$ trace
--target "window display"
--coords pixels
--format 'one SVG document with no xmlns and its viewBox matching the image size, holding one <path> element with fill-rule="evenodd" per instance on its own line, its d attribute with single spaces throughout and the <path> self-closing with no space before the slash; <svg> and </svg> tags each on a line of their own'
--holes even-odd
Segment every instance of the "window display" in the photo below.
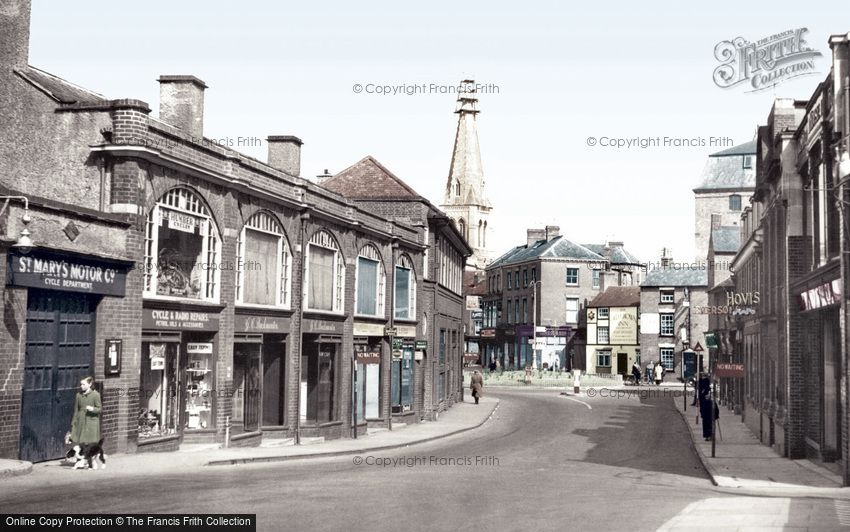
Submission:
<svg viewBox="0 0 850 532">
<path fill-rule="evenodd" d="M 187 343 L 186 391 L 186 410 L 185 429 L 204 429 L 212 426 L 212 391 L 214 386 L 212 365 L 213 343 Z"/>
<path fill-rule="evenodd" d="M 179 343 L 159 343 L 143 342 L 142 346 L 140 402 L 138 421 L 139 438 L 148 438 L 175 434 L 178 426 L 178 408 L 179 400 L 178 373 Z"/>
</svg>

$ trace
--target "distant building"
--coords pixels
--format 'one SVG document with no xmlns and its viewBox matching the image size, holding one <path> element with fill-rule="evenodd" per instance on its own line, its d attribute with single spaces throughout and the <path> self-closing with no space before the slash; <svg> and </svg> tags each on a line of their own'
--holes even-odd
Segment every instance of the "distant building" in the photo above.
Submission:
<svg viewBox="0 0 850 532">
<path fill-rule="evenodd" d="M 681 376 L 682 351 L 687 347 L 695 347 L 698 341 L 705 347 L 704 334 L 708 329 L 707 315 L 700 312 L 707 304 L 708 271 L 704 268 L 673 268 L 670 257 L 662 257 L 662 267 L 650 270 L 641 286 L 641 319 L 640 350 L 644 364 L 650 361 L 663 364 L 667 371 L 672 371 L 677 377 Z M 707 368 L 709 363 L 707 350 L 705 350 L 703 364 Z"/>
<path fill-rule="evenodd" d="M 467 267 L 474 269 L 484 269 L 492 258 L 488 242 L 492 229 L 489 225 L 489 215 L 492 209 L 490 202 L 486 194 L 485 181 L 480 152 L 476 118 L 479 111 L 477 107 L 478 102 L 474 80 L 465 80 L 460 83 L 464 90 L 459 93 L 457 104 L 458 124 L 450 169 L 443 201 L 441 208 L 453 221 L 473 250 L 473 254 L 467 262 Z"/>
<path fill-rule="evenodd" d="M 599 253 L 588 247 L 568 240 L 560 235 L 558 226 L 548 226 L 544 229 L 528 229 L 526 243 L 512 249 L 493 262 L 487 269 L 488 294 L 483 299 L 484 327 L 481 332 L 481 342 L 485 349 L 482 363 L 487 364 L 495 357 L 503 368 L 542 367 L 543 362 L 561 368 L 572 367 L 571 355 L 583 360 L 583 352 L 569 352 L 568 343 L 578 328 L 587 303 L 603 291 L 606 286 L 616 286 L 620 281 L 632 283 L 642 274 L 643 265 L 623 248 L 621 244 L 602 246 Z M 537 339 L 536 358 L 529 341 Z"/>
<path fill-rule="evenodd" d="M 586 372 L 596 374 L 614 374 L 627 375 L 631 373 L 631 368 L 634 363 L 641 364 L 641 348 L 639 338 L 641 292 L 640 286 L 611 286 L 596 297 L 588 304 L 586 311 L 587 326 L 586 331 L 586 357 L 583 368 Z"/>
<path fill-rule="evenodd" d="M 693 190 L 695 197 L 695 236 L 696 260 L 700 262 L 705 261 L 708 253 L 708 245 L 712 229 L 721 226 L 739 226 L 742 210 L 748 203 L 755 189 L 755 167 L 756 141 L 754 140 L 710 155 L 701 175 L 700 185 Z"/>
</svg>

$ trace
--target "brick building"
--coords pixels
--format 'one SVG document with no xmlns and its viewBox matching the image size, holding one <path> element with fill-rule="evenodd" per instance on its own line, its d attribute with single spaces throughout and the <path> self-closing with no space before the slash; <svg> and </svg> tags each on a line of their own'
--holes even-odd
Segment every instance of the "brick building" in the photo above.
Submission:
<svg viewBox="0 0 850 532">
<path fill-rule="evenodd" d="M 412 273 L 417 279 L 417 313 L 406 316 L 395 315 L 395 325 L 401 336 L 405 329 L 410 330 L 408 336 L 424 342 L 415 352 L 405 350 L 403 359 L 393 363 L 401 366 L 401 377 L 411 379 L 413 403 L 400 405 L 397 414 L 407 421 L 434 419 L 435 415 L 463 397 L 462 376 L 465 307 L 463 277 L 466 258 L 472 254 L 472 250 L 449 217 L 434 206 L 371 156 L 367 157 L 322 182 L 322 186 L 344 196 L 365 210 L 413 227 L 420 241 L 428 247 L 414 265 Z M 358 330 L 364 325 L 357 319 L 354 327 Z M 398 386 L 394 376 L 393 387 Z"/>
<path fill-rule="evenodd" d="M 11 104 L 0 107 L 0 195 L 22 197 L 3 204 L 0 213 L 0 263 L 6 282 L 3 287 L 4 323 L 0 331 L 0 368 L 6 376 L 0 389 L 5 421 L 0 436 L 0 457 L 41 461 L 64 455 L 62 439 L 70 423 L 72 403 L 82 375 L 94 375 L 104 402 L 102 425 L 107 453 L 174 449 L 184 442 L 222 442 L 229 422 L 232 445 L 256 445 L 264 437 L 347 437 L 371 424 L 388 425 L 391 412 L 406 416 L 428 409 L 414 406 L 412 397 L 447 396 L 442 406 L 458 398 L 460 377 L 453 360 L 432 364 L 433 373 L 421 371 L 416 384 L 391 379 L 400 363 L 412 364 L 416 342 L 431 338 L 430 347 L 459 345 L 460 285 L 465 246 L 445 218 L 430 215 L 425 226 L 414 227 L 400 215 L 392 221 L 368 208 L 300 177 L 300 139 L 290 136 L 268 136 L 268 164 L 221 146 L 203 136 L 204 82 L 192 76 L 160 76 L 160 117 L 151 117 L 148 103 L 131 99 L 111 100 L 28 65 L 30 1 L 14 0 L 1 13 L 0 95 Z M 455 307 L 441 299 L 423 306 L 437 281 L 450 288 Z M 28 229 L 34 244 L 30 251 L 15 246 Z M 396 317 L 398 344 L 383 334 Z M 451 259 L 452 269 L 437 266 Z M 422 262 L 434 265 L 429 275 Z M 442 388 L 431 381 L 442 376 Z"/>
<path fill-rule="evenodd" d="M 493 262 L 487 269 L 488 293 L 483 299 L 485 324 L 481 334 L 485 351 L 482 362 L 487 365 L 494 357 L 502 368 L 542 367 L 543 362 L 561 368 L 576 366 L 583 370 L 585 355 L 581 343 L 570 352 L 570 342 L 578 329 L 586 304 L 609 286 L 636 284 L 641 277 L 645 266 L 623 248 L 622 242 L 614 242 L 601 246 L 575 244 L 561 236 L 557 226 L 548 226 L 544 229 L 528 229 L 526 243 L 512 249 Z M 528 341 L 536 338 L 538 344 L 534 350 Z"/>
</svg>

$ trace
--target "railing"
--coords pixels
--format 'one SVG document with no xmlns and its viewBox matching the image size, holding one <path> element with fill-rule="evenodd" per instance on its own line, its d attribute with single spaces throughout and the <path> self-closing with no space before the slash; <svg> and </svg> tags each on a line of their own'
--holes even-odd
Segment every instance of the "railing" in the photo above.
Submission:
<svg viewBox="0 0 850 532">
<path fill-rule="evenodd" d="M 489 386 L 534 387 L 572 387 L 574 383 L 574 376 L 569 372 L 538 370 L 532 371 L 527 383 L 526 371 L 500 371 L 490 372 L 485 369 L 482 373 L 485 388 Z M 615 386 L 623 384 L 623 376 L 618 374 L 582 374 L 580 378 L 581 386 Z M 470 383 L 472 372 L 464 372 L 464 385 L 468 387 Z"/>
</svg>

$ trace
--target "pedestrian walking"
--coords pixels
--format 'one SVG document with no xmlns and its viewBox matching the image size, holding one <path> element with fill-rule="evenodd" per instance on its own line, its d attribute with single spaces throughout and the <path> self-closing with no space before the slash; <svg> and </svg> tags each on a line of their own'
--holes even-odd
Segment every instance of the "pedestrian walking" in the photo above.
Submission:
<svg viewBox="0 0 850 532">
<path fill-rule="evenodd" d="M 102 407 L 100 394 L 93 387 L 93 377 L 84 377 L 80 382 L 81 392 L 76 394 L 74 412 L 71 425 L 70 441 L 81 446 L 96 444 L 100 443 L 100 427 Z"/>
<path fill-rule="evenodd" d="M 471 378 L 471 382 L 470 387 L 472 391 L 472 395 L 475 400 L 475 405 L 479 404 L 479 400 L 482 395 L 483 389 L 483 376 L 479 371 L 475 370 Z"/>
<path fill-rule="evenodd" d="M 495 358 L 492 358 L 489 365 L 489 371 L 492 373 L 496 371 L 497 367 L 497 363 Z"/>
<path fill-rule="evenodd" d="M 646 378 L 647 384 L 652 384 L 654 379 L 654 363 L 651 361 L 647 363 L 645 376 Z"/>
<path fill-rule="evenodd" d="M 664 372 L 664 368 L 662 364 L 663 363 L 658 362 L 660 363 L 656 364 L 654 369 L 655 375 L 655 379 L 656 385 L 660 385 L 663 379 Z"/>
<path fill-rule="evenodd" d="M 698 385 L 698 391 L 700 411 L 700 416 L 702 419 L 702 430 L 705 441 L 711 441 L 713 430 L 713 422 L 719 418 L 719 407 L 711 396 L 711 385 L 710 378 L 707 373 L 701 373 Z"/>
<path fill-rule="evenodd" d="M 639 386 L 640 385 L 641 377 L 641 371 L 640 366 L 637 361 L 633 365 L 632 370 L 632 374 L 634 378 L 634 381 L 635 385 Z"/>
</svg>

